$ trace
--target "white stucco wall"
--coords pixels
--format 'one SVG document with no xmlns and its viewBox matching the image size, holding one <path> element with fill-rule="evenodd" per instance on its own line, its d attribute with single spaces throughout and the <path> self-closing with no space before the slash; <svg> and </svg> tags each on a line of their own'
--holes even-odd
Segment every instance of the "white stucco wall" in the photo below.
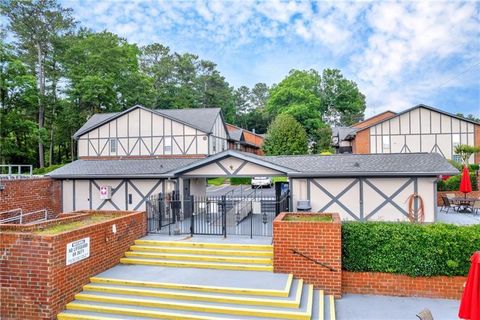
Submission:
<svg viewBox="0 0 480 320">
<path fill-rule="evenodd" d="M 137 108 L 79 137 L 78 142 L 78 157 L 84 157 L 107 156 L 134 156 L 177 155 L 208 154 L 208 134 L 189 126 L 162 116 L 148 110 Z M 110 146 L 112 140 L 117 140 L 117 146 L 115 151 Z"/>
<path fill-rule="evenodd" d="M 371 127 L 370 129 L 370 153 L 396 153 L 419 152 L 436 152 L 441 154 L 448 159 L 453 159 L 455 144 L 461 144 L 474 145 L 474 124 L 431 110 L 424 108 L 417 108 L 401 115 L 395 117 Z M 475 158 L 471 156 L 470 161 L 472 164 Z M 389 143 L 384 145 L 384 141 Z"/>
<path fill-rule="evenodd" d="M 310 200 L 312 211 L 334 212 L 338 212 L 343 220 L 355 220 L 360 219 L 362 215 L 366 220 L 387 221 L 408 221 L 408 219 L 400 210 L 390 203 L 388 203 L 375 213 L 371 215 L 370 214 L 385 201 L 384 197 L 364 180 L 360 187 L 360 182 L 355 178 L 320 178 L 311 180 L 303 179 L 290 179 L 291 184 L 293 207 L 293 211 L 296 211 L 297 201 L 302 200 Z M 404 184 L 408 185 L 391 200 L 399 207 L 408 212 L 408 199 L 410 195 L 414 193 L 414 181 L 409 182 L 409 178 L 367 178 L 366 180 L 375 187 L 389 197 L 396 193 Z M 423 200 L 424 204 L 425 222 L 433 222 L 435 218 L 436 202 L 434 184 L 435 178 L 418 178 L 417 183 L 418 193 Z M 336 197 L 351 185 L 351 188 L 347 191 L 338 199 L 340 203 L 351 211 L 351 214 L 336 202 L 331 202 L 331 197 L 317 186 L 317 184 L 327 190 L 332 196 Z M 361 188 L 363 193 L 363 215 L 361 212 Z"/>
<path fill-rule="evenodd" d="M 169 192 L 175 189 L 173 181 L 167 181 L 156 179 L 128 179 L 124 180 L 118 179 L 104 179 L 82 180 L 62 180 L 63 212 L 78 210 L 98 209 L 105 210 L 122 210 L 145 210 L 145 197 L 149 195 L 154 195 L 163 192 Z M 112 196 L 110 201 L 105 201 L 100 199 L 100 193 L 97 187 L 110 186 L 118 191 L 112 190 Z M 131 202 L 129 201 L 131 196 Z"/>
</svg>

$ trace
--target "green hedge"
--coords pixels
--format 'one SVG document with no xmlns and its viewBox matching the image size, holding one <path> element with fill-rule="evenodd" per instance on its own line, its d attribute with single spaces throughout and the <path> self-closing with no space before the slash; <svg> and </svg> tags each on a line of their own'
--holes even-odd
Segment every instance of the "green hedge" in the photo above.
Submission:
<svg viewBox="0 0 480 320">
<path fill-rule="evenodd" d="M 458 191 L 459 189 L 461 179 L 461 175 L 457 175 L 449 178 L 445 181 L 439 181 L 437 184 L 437 190 L 440 191 Z M 475 174 L 470 174 L 470 178 L 473 192 L 474 191 L 478 191 L 478 187 L 477 178 Z"/>
<path fill-rule="evenodd" d="M 365 223 L 355 222 L 347 222 L 342 225 L 342 236 L 343 268 L 348 271 L 371 272 L 382 272 L 402 274 L 411 276 L 464 275 L 468 274 L 471 254 L 480 249 L 480 225 L 468 226 L 459 226 L 447 224 L 437 224 L 423 225 L 404 223 L 370 222 Z"/>
<path fill-rule="evenodd" d="M 65 165 L 66 164 L 57 164 L 41 168 L 37 168 L 33 170 L 33 174 L 38 175 L 43 175 L 53 171 Z"/>
<path fill-rule="evenodd" d="M 230 184 L 233 185 L 247 185 L 251 184 L 251 178 L 239 178 L 234 177 L 230 178 Z"/>
</svg>

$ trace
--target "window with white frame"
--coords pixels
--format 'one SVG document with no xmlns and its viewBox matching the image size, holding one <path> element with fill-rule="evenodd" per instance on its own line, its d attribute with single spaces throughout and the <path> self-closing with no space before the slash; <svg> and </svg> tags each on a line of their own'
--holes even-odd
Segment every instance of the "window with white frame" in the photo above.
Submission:
<svg viewBox="0 0 480 320">
<path fill-rule="evenodd" d="M 216 137 L 212 136 L 212 150 L 215 154 L 216 150 Z"/>
<path fill-rule="evenodd" d="M 165 137 L 164 142 L 164 153 L 171 153 L 172 149 L 172 138 L 170 137 Z"/>
<path fill-rule="evenodd" d="M 110 139 L 110 153 L 112 154 L 116 154 L 117 152 L 117 139 Z"/>
<path fill-rule="evenodd" d="M 389 150 L 390 148 L 390 137 L 388 136 L 383 136 L 382 139 L 383 149 L 385 149 Z"/>
</svg>

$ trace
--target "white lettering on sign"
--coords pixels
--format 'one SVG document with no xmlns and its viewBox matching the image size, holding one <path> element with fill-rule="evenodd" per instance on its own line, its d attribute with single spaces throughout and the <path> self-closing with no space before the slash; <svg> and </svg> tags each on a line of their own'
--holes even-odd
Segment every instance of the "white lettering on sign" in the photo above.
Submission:
<svg viewBox="0 0 480 320">
<path fill-rule="evenodd" d="M 88 258 L 90 254 L 90 237 L 87 237 L 67 244 L 66 249 L 66 265 L 69 265 L 82 260 Z"/>
</svg>

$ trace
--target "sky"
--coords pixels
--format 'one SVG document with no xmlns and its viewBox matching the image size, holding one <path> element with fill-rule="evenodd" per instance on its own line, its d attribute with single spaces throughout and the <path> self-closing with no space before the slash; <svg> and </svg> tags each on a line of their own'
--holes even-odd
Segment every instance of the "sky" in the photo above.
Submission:
<svg viewBox="0 0 480 320">
<path fill-rule="evenodd" d="M 387 110 L 400 111 L 421 103 L 440 108 L 449 112 L 480 115 L 480 2 L 436 1 L 333 2 L 233 1 L 172 1 L 150 0 L 125 1 L 115 0 L 60 0 L 63 5 L 74 9 L 74 16 L 86 27 L 99 31 L 106 29 L 140 45 L 159 42 L 178 52 L 189 52 L 216 63 L 228 82 L 235 87 L 245 85 L 251 87 L 260 81 L 270 85 L 280 82 L 291 69 L 312 69 L 339 68 L 348 79 L 355 81 L 367 98 L 367 117 Z"/>
</svg>

